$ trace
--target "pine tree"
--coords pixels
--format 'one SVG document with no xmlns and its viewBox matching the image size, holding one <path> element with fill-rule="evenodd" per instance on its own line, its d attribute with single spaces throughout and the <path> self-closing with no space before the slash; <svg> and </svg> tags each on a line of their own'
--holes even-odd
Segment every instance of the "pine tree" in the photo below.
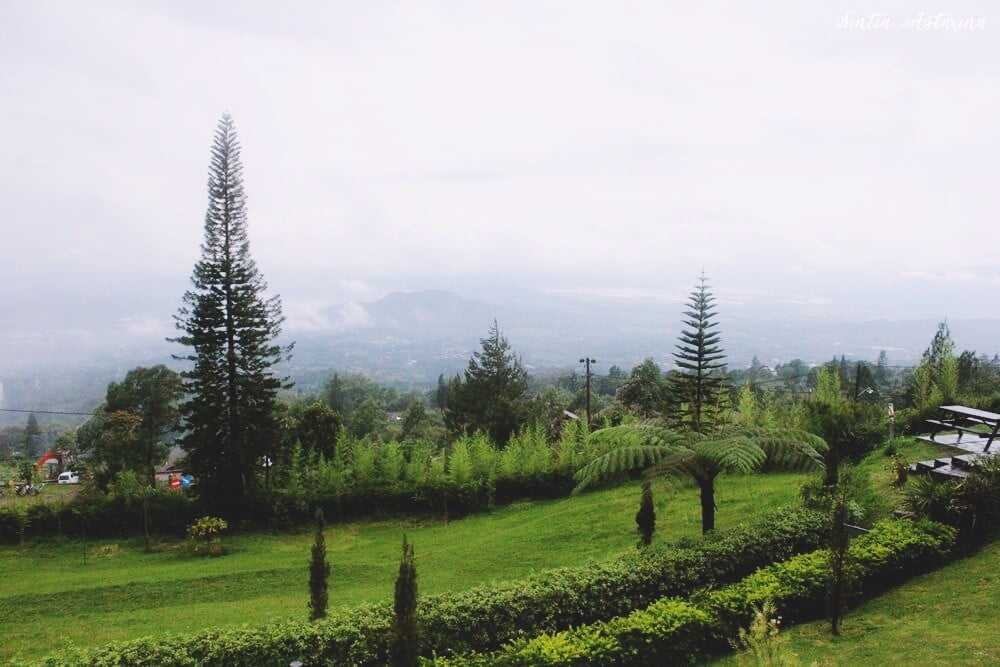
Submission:
<svg viewBox="0 0 1000 667">
<path fill-rule="evenodd" d="M 643 547 L 651 545 L 653 535 L 655 531 L 655 523 L 656 519 L 652 488 L 650 480 L 646 479 L 642 484 L 640 508 L 636 515 L 635 519 L 640 536 L 640 541 L 639 546 Z"/>
<path fill-rule="evenodd" d="M 482 351 L 474 353 L 464 374 L 464 382 L 452 383 L 449 393 L 449 401 L 445 415 L 447 424 L 452 430 L 469 434 L 479 431 L 486 432 L 498 445 L 503 446 L 524 422 L 526 415 L 524 396 L 527 390 L 527 374 L 518 358 L 511 350 L 508 342 L 494 321 L 487 338 L 480 339 Z"/>
<path fill-rule="evenodd" d="M 36 458 L 42 454 L 42 431 L 36 416 L 34 413 L 30 413 L 26 425 L 24 433 L 25 443 L 25 455 L 29 458 Z"/>
<path fill-rule="evenodd" d="M 404 535 L 398 576 L 395 585 L 394 612 L 394 620 L 390 650 L 390 664 L 394 667 L 414 667 L 418 664 L 419 642 L 416 619 L 417 593 L 417 578 L 413 547 Z"/>
<path fill-rule="evenodd" d="M 885 350 L 881 350 L 877 359 L 876 368 L 874 377 L 878 390 L 883 391 L 887 389 L 890 381 L 890 370 L 888 367 L 888 356 Z"/>
<path fill-rule="evenodd" d="M 315 515 L 316 531 L 314 542 L 311 552 L 309 586 L 310 590 L 309 611 L 309 620 L 314 621 L 326 616 L 328 601 L 328 580 L 330 572 L 330 566 L 327 561 L 324 531 L 325 525 L 323 511 L 318 508 Z"/>
<path fill-rule="evenodd" d="M 671 377 L 671 388 L 673 399 L 678 406 L 676 417 L 695 431 L 702 432 L 710 425 L 722 386 L 725 354 L 719 346 L 720 336 L 714 328 L 719 323 L 711 321 L 715 316 L 714 298 L 708 290 L 706 278 L 702 273 L 698 285 L 690 295 L 684 323 L 688 328 L 681 332 L 674 356 L 677 370 Z"/>
<path fill-rule="evenodd" d="M 436 391 L 434 397 L 434 406 L 442 410 L 446 409 L 448 402 L 449 384 L 445 380 L 443 374 L 439 374 Z"/>
<path fill-rule="evenodd" d="M 211 511 L 237 517 L 255 486 L 265 456 L 274 454 L 276 423 L 273 415 L 276 395 L 283 382 L 273 374 L 273 367 L 290 349 L 275 344 L 283 320 L 279 296 L 264 298 L 267 285 L 250 255 L 240 149 L 232 118 L 227 114 L 219 121 L 212 150 L 208 186 L 209 202 L 205 220 L 201 259 L 195 265 L 192 278 L 193 289 L 186 292 L 175 320 L 182 335 L 172 340 L 193 349 L 180 358 L 194 363 L 192 369 L 182 374 L 187 401 L 182 407 L 187 432 L 180 445 L 185 449 L 188 469 L 196 477 L 199 490 Z"/>
</svg>

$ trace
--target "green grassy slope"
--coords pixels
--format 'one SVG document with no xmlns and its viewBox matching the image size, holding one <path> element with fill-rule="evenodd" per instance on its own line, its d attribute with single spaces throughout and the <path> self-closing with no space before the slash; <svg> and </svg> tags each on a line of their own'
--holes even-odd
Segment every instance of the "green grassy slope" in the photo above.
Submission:
<svg viewBox="0 0 1000 667">
<path fill-rule="evenodd" d="M 191 557 L 182 544 L 162 544 L 152 553 L 143 553 L 140 541 L 91 544 L 85 565 L 81 542 L 41 542 L 0 549 L 0 658 L 43 656 L 68 642 L 87 646 L 132 637 L 306 617 L 308 555 L 313 536 L 308 533 L 289 535 L 252 534 L 226 538 L 233 553 L 220 558 Z M 415 546 L 421 595 L 464 589 L 484 582 L 516 579 L 533 571 L 600 560 L 634 547 L 637 537 L 634 520 L 639 498 L 638 483 L 554 501 L 520 503 L 450 523 L 428 522 L 373 521 L 329 526 L 326 535 L 331 570 L 330 607 L 348 607 L 363 602 L 390 602 L 402 535 L 405 531 Z M 719 478 L 717 527 L 730 527 L 760 510 L 794 501 L 804 476 L 783 474 Z M 701 516 L 695 489 L 670 492 L 656 486 L 659 541 L 698 536 Z"/>
</svg>

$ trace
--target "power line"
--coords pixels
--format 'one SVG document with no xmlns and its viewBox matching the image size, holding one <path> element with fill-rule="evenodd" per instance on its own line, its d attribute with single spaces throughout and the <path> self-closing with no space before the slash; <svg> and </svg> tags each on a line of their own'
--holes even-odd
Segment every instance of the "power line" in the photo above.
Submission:
<svg viewBox="0 0 1000 667">
<path fill-rule="evenodd" d="M 60 415 L 85 416 L 96 416 L 96 413 L 90 412 L 55 411 L 45 410 L 12 409 L 0 408 L 0 412 L 14 413 L 37 414 Z"/>
</svg>

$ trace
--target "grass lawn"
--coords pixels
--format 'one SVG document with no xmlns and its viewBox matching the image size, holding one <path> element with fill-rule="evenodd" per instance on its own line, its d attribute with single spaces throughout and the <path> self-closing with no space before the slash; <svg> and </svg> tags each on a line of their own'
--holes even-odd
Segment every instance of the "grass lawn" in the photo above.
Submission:
<svg viewBox="0 0 1000 667">
<path fill-rule="evenodd" d="M 830 634 L 828 621 L 818 621 L 790 628 L 785 633 L 789 640 L 787 646 L 805 666 L 813 664 L 843 666 L 868 665 L 1000 665 L 1000 634 L 995 632 L 1000 592 L 1000 542 L 995 542 L 975 554 L 913 580 L 850 611 L 843 622 L 841 635 L 834 639 Z M 714 662 L 717 666 L 739 664 L 731 655 Z"/>
<path fill-rule="evenodd" d="M 173 632 L 188 632 L 245 623 L 252 624 L 306 616 L 308 557 L 313 535 L 308 533 L 276 535 L 261 533 L 233 536 L 224 540 L 233 552 L 217 559 L 191 556 L 181 543 L 162 543 L 151 553 L 142 552 L 141 540 L 90 543 L 85 565 L 81 541 L 31 541 L 24 547 L 0 547 L 0 659 L 40 657 L 68 643 L 95 645 L 115 640 Z M 523 502 L 447 524 L 441 522 L 371 521 L 329 526 L 326 533 L 328 557 L 332 565 L 330 607 L 350 607 L 362 602 L 390 602 L 403 532 L 415 544 L 420 594 L 462 590 L 484 582 L 516 579 L 534 571 L 604 559 L 632 548 L 637 540 L 634 520 L 640 487 L 635 483 L 554 501 Z M 717 526 L 723 530 L 764 509 L 795 501 L 805 476 L 790 474 L 720 477 L 717 486 Z M 667 490 L 656 486 L 658 540 L 669 540 L 700 535 L 700 509 L 696 489 Z"/>
</svg>

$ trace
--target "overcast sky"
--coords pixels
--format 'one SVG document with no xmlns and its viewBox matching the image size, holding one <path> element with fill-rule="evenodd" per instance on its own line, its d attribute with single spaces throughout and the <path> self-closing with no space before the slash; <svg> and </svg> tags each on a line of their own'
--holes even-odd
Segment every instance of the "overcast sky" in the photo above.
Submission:
<svg viewBox="0 0 1000 667">
<path fill-rule="evenodd" d="M 45 302 L 50 312 L 117 294 L 150 294 L 149 303 L 171 302 L 170 310 L 136 314 L 168 320 L 186 288 L 202 234 L 209 149 L 216 123 L 226 110 L 233 115 L 243 146 L 252 252 L 273 289 L 282 294 L 292 326 L 322 325 L 316 314 L 327 304 L 372 299 L 391 290 L 437 287 L 469 293 L 505 285 L 609 294 L 684 295 L 703 267 L 724 301 L 793 304 L 830 317 L 965 317 L 997 314 L 1000 124 L 1000 6 L 993 2 L 757 2 L 259 2 L 63 2 L 0 0 L 0 259 L 7 316 L 24 302 Z"/>
</svg>

